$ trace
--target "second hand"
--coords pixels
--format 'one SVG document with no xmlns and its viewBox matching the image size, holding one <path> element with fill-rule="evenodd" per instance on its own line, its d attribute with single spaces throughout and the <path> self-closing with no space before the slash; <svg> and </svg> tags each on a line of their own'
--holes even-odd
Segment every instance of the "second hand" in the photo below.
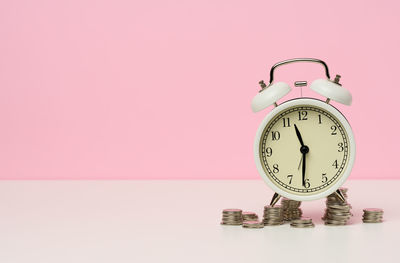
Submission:
<svg viewBox="0 0 400 263">
<path fill-rule="evenodd" d="M 300 166 L 301 166 L 303 158 L 303 155 L 302 155 L 298 166 L 298 170 L 300 170 Z"/>
</svg>

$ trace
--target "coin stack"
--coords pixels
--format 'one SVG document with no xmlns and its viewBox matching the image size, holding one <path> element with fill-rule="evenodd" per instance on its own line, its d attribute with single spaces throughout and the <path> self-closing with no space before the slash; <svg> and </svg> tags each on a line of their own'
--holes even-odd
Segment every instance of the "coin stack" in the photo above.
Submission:
<svg viewBox="0 0 400 263">
<path fill-rule="evenodd" d="M 302 218 L 292 220 L 290 224 L 291 227 L 300 228 L 312 228 L 316 226 L 313 223 L 311 218 L 306 217 L 302 217 Z"/>
<path fill-rule="evenodd" d="M 333 193 L 328 196 L 326 202 L 326 207 L 324 216 L 321 218 L 325 221 L 325 225 L 346 225 L 348 221 L 352 215 L 350 211 L 351 210 L 351 206 L 347 201 L 347 188 L 340 188 L 341 191 L 346 201 L 344 202 L 337 197 L 336 193 Z"/>
<path fill-rule="evenodd" d="M 280 225 L 284 223 L 283 218 L 283 210 L 281 206 L 277 205 L 275 206 L 266 206 L 264 207 L 263 222 L 265 226 L 269 226 Z"/>
<path fill-rule="evenodd" d="M 346 225 L 348 221 L 352 215 L 350 211 L 351 208 L 349 204 L 345 203 L 341 204 L 327 205 L 327 210 L 326 215 L 324 221 L 325 221 L 325 225 Z"/>
<path fill-rule="evenodd" d="M 242 216 L 242 210 L 238 209 L 224 209 L 223 212 L 222 220 L 221 224 L 224 225 L 241 225 L 243 221 Z"/>
<path fill-rule="evenodd" d="M 257 221 L 258 219 L 258 215 L 256 213 L 252 212 L 242 212 L 243 221 Z"/>
<path fill-rule="evenodd" d="M 335 192 L 327 196 L 326 203 L 328 205 L 343 204 L 343 201 L 337 196 Z M 344 203 L 347 203 L 347 193 L 348 189 L 346 188 L 339 188 L 344 197 L 346 202 Z"/>
<path fill-rule="evenodd" d="M 294 219 L 299 219 L 302 215 L 302 210 L 299 208 L 301 204 L 301 201 L 292 200 L 290 199 L 285 198 L 281 199 L 281 204 L 283 211 L 283 217 L 285 221 L 290 221 Z"/>
<path fill-rule="evenodd" d="M 243 228 L 262 228 L 264 227 L 264 223 L 256 220 L 252 221 L 243 221 Z"/>
<path fill-rule="evenodd" d="M 362 219 L 364 223 L 382 223 L 383 215 L 383 210 L 378 208 L 367 208 L 365 209 L 364 210 L 363 219 Z"/>
</svg>

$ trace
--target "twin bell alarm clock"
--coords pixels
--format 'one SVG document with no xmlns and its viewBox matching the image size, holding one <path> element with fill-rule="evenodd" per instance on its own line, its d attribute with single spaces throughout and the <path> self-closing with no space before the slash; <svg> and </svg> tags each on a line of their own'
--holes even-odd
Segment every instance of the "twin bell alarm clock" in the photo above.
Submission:
<svg viewBox="0 0 400 263">
<path fill-rule="evenodd" d="M 261 90 L 253 99 L 251 105 L 253 111 L 258 112 L 272 105 L 275 106 L 262 121 L 257 131 L 254 144 L 254 156 L 257 169 L 263 180 L 275 193 L 271 201 L 271 205 L 275 204 L 281 196 L 294 200 L 302 201 L 319 199 L 335 192 L 343 202 L 344 198 L 339 188 L 349 176 L 354 163 L 356 150 L 353 132 L 349 123 L 341 112 L 329 103 L 332 100 L 345 105 L 351 105 L 352 99 L 350 92 L 339 83 L 340 76 L 336 75 L 335 79 L 331 81 L 327 64 L 322 60 L 310 58 L 297 58 L 279 62 L 272 66 L 268 85 L 260 80 Z M 298 98 L 286 101 L 278 105 L 277 102 L 291 91 L 291 86 L 283 82 L 274 82 L 274 70 L 283 65 L 296 62 L 312 62 L 321 64 L 325 70 L 325 78 L 315 80 L 310 84 L 311 89 L 326 98 L 326 102 L 315 98 Z M 297 81 L 294 86 L 307 86 L 307 81 Z"/>
</svg>

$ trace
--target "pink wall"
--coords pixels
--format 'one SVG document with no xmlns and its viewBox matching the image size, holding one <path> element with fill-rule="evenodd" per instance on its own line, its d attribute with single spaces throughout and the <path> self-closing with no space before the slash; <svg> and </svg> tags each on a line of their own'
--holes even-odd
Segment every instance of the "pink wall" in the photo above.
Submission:
<svg viewBox="0 0 400 263">
<path fill-rule="evenodd" d="M 253 161 L 252 146 L 256 129 L 267 111 L 256 114 L 251 113 L 250 102 L 258 90 L 258 80 L 267 78 L 269 67 L 277 61 L 294 57 L 315 57 L 327 61 L 332 74 L 342 74 L 342 83 L 353 93 L 353 105 L 349 107 L 333 103 L 347 116 L 353 127 L 357 142 L 358 154 L 351 178 L 400 178 L 399 152 L 399 113 L 400 7 L 399 1 L 231 1 L 100 1 L 96 0 L 62 1 L 1 1 L 0 7 L 0 179 L 248 179 L 259 178 Z M 275 78 L 292 83 L 296 80 L 312 80 L 323 76 L 323 69 L 318 65 L 298 64 L 279 69 Z M 300 95 L 298 89 L 287 98 Z M 315 96 L 311 91 L 305 90 L 304 95 Z"/>
</svg>

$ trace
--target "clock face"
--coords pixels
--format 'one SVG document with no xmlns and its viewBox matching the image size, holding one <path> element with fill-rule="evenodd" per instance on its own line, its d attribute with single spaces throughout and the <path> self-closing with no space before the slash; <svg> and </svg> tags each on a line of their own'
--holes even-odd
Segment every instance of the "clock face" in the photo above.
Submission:
<svg viewBox="0 0 400 263">
<path fill-rule="evenodd" d="M 303 196 L 316 195 L 326 191 L 337 185 L 345 173 L 350 159 L 349 135 L 344 126 L 333 113 L 333 111 L 325 109 L 328 107 L 334 108 L 329 105 L 322 107 L 306 104 L 301 104 L 289 107 L 285 107 L 274 115 L 267 123 L 262 131 L 259 141 L 258 157 L 265 175 L 275 186 L 283 192 L 289 193 L 298 196 Z"/>
</svg>

